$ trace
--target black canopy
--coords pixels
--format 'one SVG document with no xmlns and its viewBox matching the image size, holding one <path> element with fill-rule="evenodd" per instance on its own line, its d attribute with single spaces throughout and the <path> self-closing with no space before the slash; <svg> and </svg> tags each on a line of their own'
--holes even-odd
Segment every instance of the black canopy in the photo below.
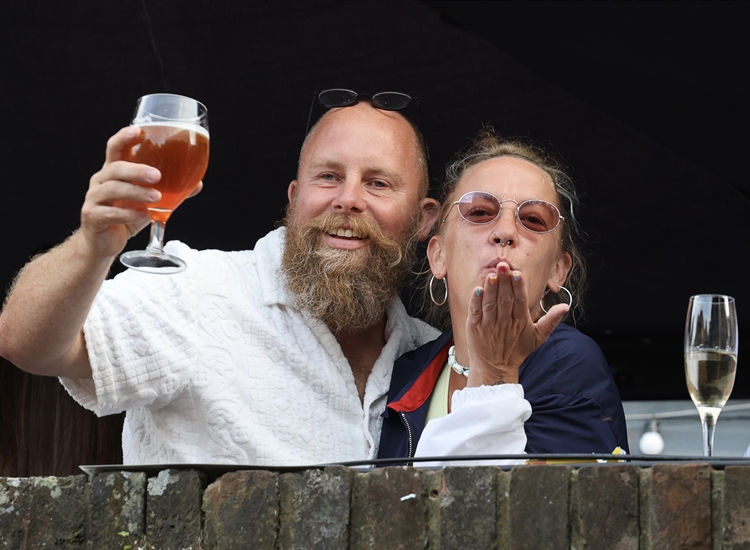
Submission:
<svg viewBox="0 0 750 550">
<path fill-rule="evenodd" d="M 507 136 L 525 136 L 558 151 L 572 171 L 583 201 L 581 223 L 586 230 L 591 282 L 586 319 L 578 326 L 598 341 L 606 353 L 625 399 L 686 398 L 682 358 L 682 336 L 688 296 L 698 293 L 724 293 L 737 297 L 741 329 L 748 307 L 744 254 L 749 235 L 750 187 L 745 167 L 748 121 L 748 4 L 739 2 L 423 2 L 403 0 L 353 2 L 346 0 L 251 2 L 242 0 L 73 0 L 66 1 L 6 0 L 0 7 L 0 96 L 4 126 L 0 144 L 2 167 L 2 249 L 0 277 L 5 286 L 31 255 L 63 240 L 76 227 L 89 176 L 101 166 L 106 138 L 128 122 L 137 96 L 160 90 L 198 97 L 210 108 L 211 160 L 203 194 L 180 207 L 166 234 L 198 248 L 248 249 L 283 216 L 288 182 L 293 179 L 313 89 L 345 86 L 360 91 L 398 90 L 418 95 L 435 181 L 447 159 L 488 123 Z M 750 396 L 742 359 L 733 396 Z M 147 236 L 141 235 L 130 246 L 143 247 Z"/>
</svg>

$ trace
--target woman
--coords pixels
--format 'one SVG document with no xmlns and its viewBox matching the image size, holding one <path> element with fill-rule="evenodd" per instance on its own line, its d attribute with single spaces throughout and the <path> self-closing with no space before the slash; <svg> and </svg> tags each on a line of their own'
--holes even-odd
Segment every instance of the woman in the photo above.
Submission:
<svg viewBox="0 0 750 550">
<path fill-rule="evenodd" d="M 428 244 L 427 255 L 431 267 L 430 295 L 435 304 L 449 310 L 451 329 L 446 330 L 439 338 L 399 358 L 394 367 L 380 444 L 379 458 L 447 455 L 541 453 L 605 453 L 627 451 L 626 425 L 619 395 L 607 364 L 597 344 L 574 328 L 560 323 L 584 288 L 584 264 L 573 238 L 577 229 L 573 208 L 578 201 L 568 176 L 542 153 L 518 142 L 506 141 L 487 129 L 479 136 L 470 150 L 448 167 L 442 210 L 437 231 Z"/>
</svg>

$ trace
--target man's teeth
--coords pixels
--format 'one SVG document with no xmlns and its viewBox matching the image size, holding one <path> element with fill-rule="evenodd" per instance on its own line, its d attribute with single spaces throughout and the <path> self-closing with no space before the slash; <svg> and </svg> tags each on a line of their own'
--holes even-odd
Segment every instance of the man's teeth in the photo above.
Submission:
<svg viewBox="0 0 750 550">
<path fill-rule="evenodd" d="M 354 234 L 352 230 L 350 229 L 346 229 L 340 228 L 336 231 L 335 235 L 339 237 L 344 237 L 349 238 L 353 237 L 356 238 L 360 238 L 362 237 L 358 234 Z"/>
</svg>

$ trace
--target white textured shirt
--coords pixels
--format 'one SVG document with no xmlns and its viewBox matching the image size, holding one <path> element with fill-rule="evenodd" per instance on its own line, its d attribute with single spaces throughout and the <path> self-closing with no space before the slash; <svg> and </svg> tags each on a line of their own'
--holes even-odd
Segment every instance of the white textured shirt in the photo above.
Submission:
<svg viewBox="0 0 750 550">
<path fill-rule="evenodd" d="M 292 300 L 285 288 L 280 266 L 285 233 L 283 227 L 268 234 L 251 251 L 227 252 L 212 250 L 196 251 L 177 241 L 167 244 L 168 252 L 186 260 L 188 270 L 168 276 L 127 271 L 102 285 L 83 328 L 94 380 L 61 379 L 78 403 L 100 415 L 127 411 L 123 432 L 124 464 L 219 463 L 270 465 L 302 465 L 376 458 L 384 408 L 394 360 L 400 355 L 436 337 L 439 331 L 408 315 L 398 297 L 389 306 L 385 335 L 387 341 L 367 381 L 363 405 L 360 401 L 352 370 L 336 339 L 324 323 L 292 307 Z"/>
</svg>

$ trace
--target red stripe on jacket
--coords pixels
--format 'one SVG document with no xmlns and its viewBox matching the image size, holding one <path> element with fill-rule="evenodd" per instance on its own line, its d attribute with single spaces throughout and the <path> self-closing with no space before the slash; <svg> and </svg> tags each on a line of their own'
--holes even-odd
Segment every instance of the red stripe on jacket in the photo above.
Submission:
<svg viewBox="0 0 750 550">
<path fill-rule="evenodd" d="M 453 345 L 453 341 L 449 341 L 441 350 L 417 379 L 412 386 L 399 400 L 390 403 L 386 406 L 394 411 L 407 412 L 412 412 L 422 406 L 429 398 L 434 389 L 443 367 L 447 361 L 449 347 Z"/>
</svg>

